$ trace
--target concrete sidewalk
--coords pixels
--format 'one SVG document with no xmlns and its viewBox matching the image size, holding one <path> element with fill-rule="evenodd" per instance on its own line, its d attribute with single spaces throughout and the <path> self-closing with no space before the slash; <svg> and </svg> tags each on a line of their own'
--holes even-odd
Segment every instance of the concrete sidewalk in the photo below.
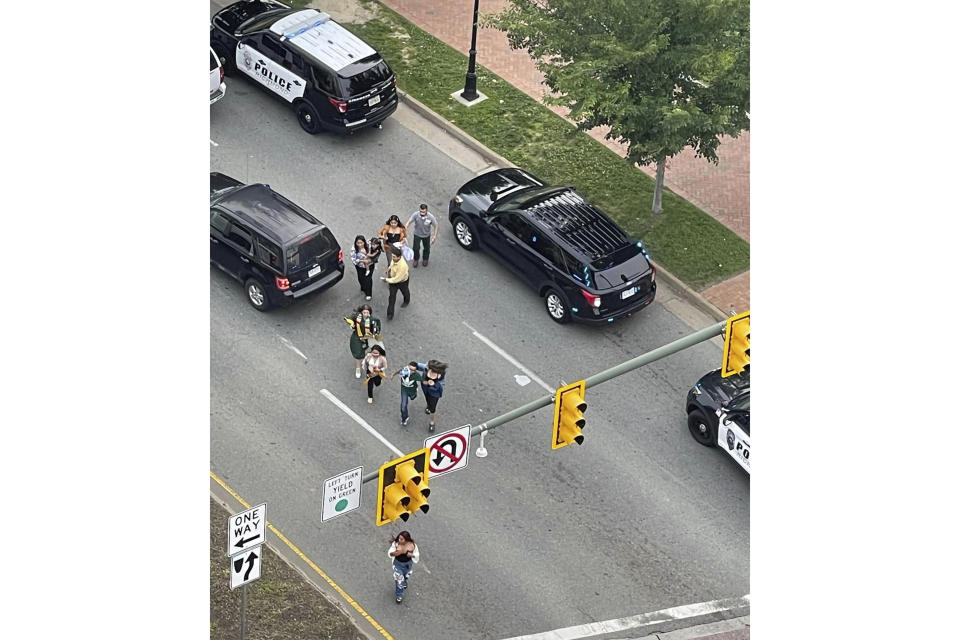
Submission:
<svg viewBox="0 0 960 640">
<path fill-rule="evenodd" d="M 749 242 L 749 131 L 735 139 L 725 138 L 719 149 L 719 165 L 696 158 L 689 149 L 668 161 L 665 183 L 672 191 L 700 208 Z M 468 54 L 471 35 L 473 4 L 472 0 L 446 0 L 439 2 L 428 0 L 380 0 L 386 5 L 426 31 L 464 54 Z M 542 75 L 524 50 L 511 50 L 504 33 L 491 29 L 479 29 L 477 40 L 478 62 L 538 101 L 548 89 L 542 82 Z M 740 312 L 750 309 L 750 280 L 749 271 L 699 292 L 707 300 L 723 312 L 733 310 Z M 626 146 L 602 138 L 606 131 L 599 129 L 590 130 L 590 135 L 622 157 L 626 155 Z M 481 13 L 495 13 L 507 5 L 506 0 L 484 0 L 479 4 Z M 642 167 L 642 171 L 653 177 L 656 167 Z M 564 117 L 567 111 L 558 107 L 549 107 Z"/>
</svg>

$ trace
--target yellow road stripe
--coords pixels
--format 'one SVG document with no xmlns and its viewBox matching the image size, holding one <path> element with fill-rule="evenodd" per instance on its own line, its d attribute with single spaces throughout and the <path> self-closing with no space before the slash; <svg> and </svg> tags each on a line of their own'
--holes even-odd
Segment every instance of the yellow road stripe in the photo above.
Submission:
<svg viewBox="0 0 960 640">
<path fill-rule="evenodd" d="M 323 571 L 280 532 L 268 521 L 266 526 L 298 556 L 313 569 L 351 605 L 355 610 L 388 640 L 395 639 L 378 623 L 351 597 Z M 242 498 L 231 488 L 222 481 L 217 475 L 210 471 L 210 477 L 214 480 L 244 507 L 249 509 L 251 505 Z"/>
</svg>

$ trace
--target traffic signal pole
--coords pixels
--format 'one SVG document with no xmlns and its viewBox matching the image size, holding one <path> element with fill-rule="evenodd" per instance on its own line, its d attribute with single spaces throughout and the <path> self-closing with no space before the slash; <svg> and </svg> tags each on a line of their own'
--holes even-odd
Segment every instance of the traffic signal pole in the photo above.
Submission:
<svg viewBox="0 0 960 640">
<path fill-rule="evenodd" d="M 587 389 L 592 387 L 710 339 L 724 335 L 728 322 L 724 321 L 703 329 L 601 372 L 585 379 Z M 555 395 L 551 394 L 526 404 L 474 427 L 470 431 L 471 437 L 490 431 L 497 427 L 554 403 Z M 379 471 L 375 471 L 363 476 L 362 483 L 377 480 L 379 476 Z"/>
</svg>

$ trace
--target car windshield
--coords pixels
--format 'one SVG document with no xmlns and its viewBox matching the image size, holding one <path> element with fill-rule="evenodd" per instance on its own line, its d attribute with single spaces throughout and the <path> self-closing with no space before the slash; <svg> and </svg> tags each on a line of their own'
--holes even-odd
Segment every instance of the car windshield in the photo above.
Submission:
<svg viewBox="0 0 960 640">
<path fill-rule="evenodd" d="M 391 77 L 391 72 L 386 63 L 375 54 L 349 66 L 339 71 L 338 78 L 344 96 L 349 97 L 357 96 L 386 81 Z M 375 61 L 377 63 L 364 69 L 362 68 L 368 64 Z"/>
<path fill-rule="evenodd" d="M 306 267 L 313 266 L 317 258 L 324 256 L 335 246 L 335 241 L 328 229 L 321 229 L 320 231 L 301 240 L 294 246 L 287 248 L 287 264 L 290 271 Z"/>
<path fill-rule="evenodd" d="M 527 188 L 526 185 L 520 185 L 519 190 L 498 198 L 490 208 L 490 213 L 507 210 L 521 208 L 529 201 L 538 197 L 544 193 L 556 189 L 556 187 L 545 186 L 537 188 Z"/>
</svg>

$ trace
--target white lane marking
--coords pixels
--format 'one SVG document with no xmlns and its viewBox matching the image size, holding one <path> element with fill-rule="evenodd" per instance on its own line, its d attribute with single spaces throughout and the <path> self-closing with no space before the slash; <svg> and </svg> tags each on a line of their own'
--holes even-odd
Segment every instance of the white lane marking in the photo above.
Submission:
<svg viewBox="0 0 960 640">
<path fill-rule="evenodd" d="M 338 407 L 391 450 L 397 457 L 401 457 L 405 454 L 394 446 L 364 420 L 330 392 L 326 389 L 321 389 L 320 393 Z"/>
<path fill-rule="evenodd" d="M 211 145 L 215 147 L 216 147 L 220 146 L 211 139 L 210 142 Z"/>
<path fill-rule="evenodd" d="M 731 598 L 675 607 L 640 615 L 569 627 L 541 633 L 513 637 L 505 640 L 572 640 L 637 628 L 671 620 L 675 620 L 746 607 L 749 607 L 750 595 L 748 594 L 740 598 Z"/>
<path fill-rule="evenodd" d="M 553 394 L 557 391 L 545 383 L 530 370 L 497 345 L 477 331 L 464 321 L 462 323 L 472 332 L 474 336 L 483 342 L 509 362 L 521 370 L 532 380 L 538 384 L 550 393 Z"/>
<path fill-rule="evenodd" d="M 287 347 L 292 350 L 299 355 L 306 361 L 308 360 L 307 356 L 306 356 L 295 346 L 287 339 L 283 336 L 279 336 L 282 343 Z"/>
</svg>

